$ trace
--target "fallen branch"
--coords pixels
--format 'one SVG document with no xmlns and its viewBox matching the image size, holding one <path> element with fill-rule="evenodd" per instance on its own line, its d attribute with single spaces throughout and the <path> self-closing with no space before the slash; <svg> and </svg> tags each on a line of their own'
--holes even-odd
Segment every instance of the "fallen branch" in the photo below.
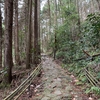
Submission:
<svg viewBox="0 0 100 100">
<path fill-rule="evenodd" d="M 87 60 L 93 60 L 94 57 L 100 56 L 100 53 L 92 56 L 87 56 L 74 60 L 74 61 Z"/>
<path fill-rule="evenodd" d="M 89 53 L 84 50 L 83 51 L 87 56 L 91 56 Z"/>
</svg>

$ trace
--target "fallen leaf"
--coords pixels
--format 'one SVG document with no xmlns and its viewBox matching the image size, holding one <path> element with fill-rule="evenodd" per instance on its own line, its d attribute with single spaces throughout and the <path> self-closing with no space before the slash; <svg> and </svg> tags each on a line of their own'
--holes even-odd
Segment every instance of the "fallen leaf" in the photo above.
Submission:
<svg viewBox="0 0 100 100">
<path fill-rule="evenodd" d="M 32 87 L 34 87 L 33 83 L 31 86 Z"/>
<path fill-rule="evenodd" d="M 76 80 L 75 78 L 74 82 L 78 82 L 77 78 Z"/>
<path fill-rule="evenodd" d="M 39 90 L 35 89 L 34 92 L 37 92 Z"/>
<path fill-rule="evenodd" d="M 89 100 L 93 100 L 93 98 L 89 97 Z"/>
<path fill-rule="evenodd" d="M 40 86 L 41 85 L 37 85 L 36 88 L 39 88 Z"/>
<path fill-rule="evenodd" d="M 29 89 L 26 89 L 26 93 L 28 90 Z"/>
<path fill-rule="evenodd" d="M 74 78 L 74 75 L 71 75 L 71 78 Z"/>
<path fill-rule="evenodd" d="M 36 94 L 36 96 L 39 96 L 39 94 Z"/>
<path fill-rule="evenodd" d="M 74 97 L 72 100 L 76 100 Z"/>
<path fill-rule="evenodd" d="M 76 98 L 79 96 L 75 95 Z"/>
</svg>

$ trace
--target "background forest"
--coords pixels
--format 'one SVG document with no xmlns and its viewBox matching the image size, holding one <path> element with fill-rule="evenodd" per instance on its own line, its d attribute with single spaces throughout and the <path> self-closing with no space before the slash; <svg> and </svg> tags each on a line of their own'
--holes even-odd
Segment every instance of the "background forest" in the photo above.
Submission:
<svg viewBox="0 0 100 100">
<path fill-rule="evenodd" d="M 42 46 L 46 45 L 45 48 L 42 49 L 44 52 L 50 50 L 54 51 L 52 53 L 54 57 L 55 60 L 56 58 L 63 62 L 62 67 L 66 68 L 72 73 L 77 76 L 81 82 L 77 82 L 77 84 L 83 84 L 87 82 L 89 79 L 89 81 L 92 85 L 92 87 L 87 85 L 86 93 L 92 92 L 96 92 L 98 94 L 100 93 L 100 89 L 98 87 L 100 84 L 100 59 L 100 51 L 99 53 L 100 45 L 99 43 L 100 39 L 99 40 L 100 32 L 100 13 L 99 15 L 100 9 L 100 1 L 98 0 L 64 0 L 62 1 L 58 0 L 51 1 L 53 0 L 48 0 L 48 4 L 47 2 L 44 7 L 42 13 L 41 11 L 41 15 L 43 18 L 42 23 L 44 22 L 46 27 L 42 26 L 42 34 L 48 37 L 45 39 L 49 40 L 49 45 L 43 41 Z M 45 21 L 44 18 L 44 13 L 45 15 Z"/>
<path fill-rule="evenodd" d="M 77 82 L 78 85 L 85 84 L 86 84 L 85 90 L 87 94 L 92 92 L 98 94 L 96 95 L 100 94 L 100 82 L 100 27 L 100 1 L 98 0 L 28 0 L 0 0 L 0 66 L 1 70 L 0 73 L 3 74 L 3 78 L 1 82 L 1 87 L 4 86 L 4 88 L 8 82 L 9 85 L 12 81 L 13 77 L 12 72 L 13 74 L 13 70 L 21 69 L 21 66 L 24 66 L 24 69 L 28 69 L 32 68 L 34 69 L 41 61 L 41 53 L 45 53 L 49 52 L 50 55 L 54 57 L 54 59 L 58 59 L 62 62 L 62 67 L 66 69 L 67 68 L 68 70 L 79 78 L 80 82 Z"/>
</svg>

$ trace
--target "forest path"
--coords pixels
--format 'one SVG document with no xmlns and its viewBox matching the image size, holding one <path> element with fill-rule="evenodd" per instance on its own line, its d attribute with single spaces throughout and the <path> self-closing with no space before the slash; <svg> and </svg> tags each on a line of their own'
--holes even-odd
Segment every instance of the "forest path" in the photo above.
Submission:
<svg viewBox="0 0 100 100">
<path fill-rule="evenodd" d="M 52 58 L 45 56 L 43 58 L 42 68 L 43 66 L 43 71 L 42 75 L 41 84 L 37 86 L 37 88 L 33 91 L 37 92 L 35 93 L 35 97 L 34 95 L 31 100 L 90 100 L 87 97 L 77 86 L 73 85 L 73 79 L 72 75 L 68 74 L 69 73 L 60 67 L 62 66 L 58 65 L 55 61 L 54 62 Z"/>
</svg>

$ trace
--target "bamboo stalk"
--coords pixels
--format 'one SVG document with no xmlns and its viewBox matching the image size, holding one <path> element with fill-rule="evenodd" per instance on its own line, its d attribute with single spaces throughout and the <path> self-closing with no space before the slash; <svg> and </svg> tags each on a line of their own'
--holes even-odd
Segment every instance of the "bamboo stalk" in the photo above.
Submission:
<svg viewBox="0 0 100 100">
<path fill-rule="evenodd" d="M 18 92 L 19 91 L 26 85 L 27 85 L 28 82 L 34 77 L 34 73 L 37 71 L 35 70 L 40 70 L 41 69 L 40 65 L 42 64 L 40 63 L 36 68 L 30 75 L 26 80 L 25 79 L 23 83 L 22 81 L 22 84 L 17 88 L 9 95 L 3 100 L 11 100 Z M 40 69 L 39 69 L 39 68 L 40 68 Z"/>
<path fill-rule="evenodd" d="M 33 80 L 31 80 L 31 81 L 20 93 L 17 97 L 16 96 L 14 100 L 17 100 L 23 93 L 30 85 Z M 39 71 L 38 72 L 34 78 L 38 75 Z"/>
<path fill-rule="evenodd" d="M 19 92 L 21 93 L 16 97 L 15 98 L 14 100 L 17 100 L 23 93 L 29 86 L 31 84 L 29 84 L 21 91 L 23 92 Z"/>
<path fill-rule="evenodd" d="M 21 85 L 19 89 L 16 91 L 12 93 L 12 95 L 5 99 L 3 100 L 11 100 L 16 94 L 17 96 L 17 93 L 21 91 L 21 88 L 22 90 L 24 86 L 28 84 L 30 80 L 35 76 L 33 75 L 34 76 L 29 79 L 28 80 L 25 84 Z"/>
<path fill-rule="evenodd" d="M 92 76 L 94 75 L 92 75 L 85 69 L 88 74 L 99 84 L 97 85 L 100 85 L 99 81 L 95 78 Z"/>
<path fill-rule="evenodd" d="M 91 84 L 91 85 L 95 86 L 87 75 L 85 73 L 85 75 Z"/>
<path fill-rule="evenodd" d="M 86 73 L 86 74 L 88 78 L 89 80 L 90 78 L 89 82 L 90 81 L 95 85 L 93 86 L 98 86 L 96 83 L 89 74 Z"/>
</svg>

